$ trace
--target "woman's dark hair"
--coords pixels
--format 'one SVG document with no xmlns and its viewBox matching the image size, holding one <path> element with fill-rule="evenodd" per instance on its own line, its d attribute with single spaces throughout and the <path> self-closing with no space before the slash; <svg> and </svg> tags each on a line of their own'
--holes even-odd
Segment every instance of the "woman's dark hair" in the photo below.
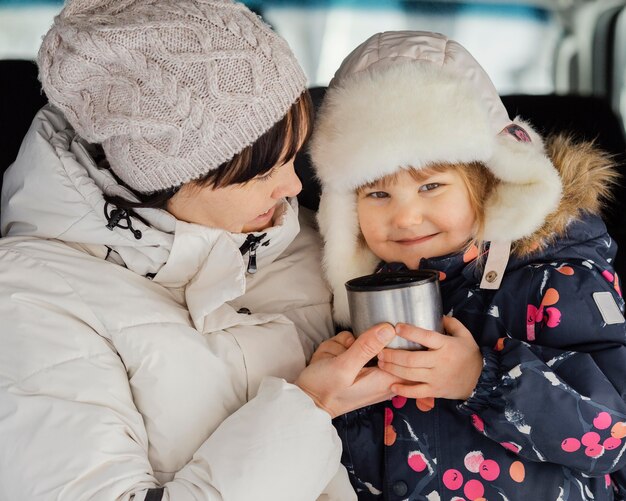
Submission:
<svg viewBox="0 0 626 501">
<path fill-rule="evenodd" d="M 294 103 L 284 117 L 274 125 L 251 145 L 245 148 L 231 159 L 208 173 L 203 177 L 191 182 L 200 187 L 208 186 L 219 188 L 231 185 L 244 183 L 271 170 L 274 166 L 284 163 L 296 155 L 298 150 L 308 138 L 311 132 L 313 117 L 313 106 L 308 90 L 305 90 Z M 167 202 L 182 186 L 178 186 L 169 189 L 148 193 L 138 193 L 131 189 L 140 202 L 133 202 L 118 196 L 104 195 L 105 200 L 119 208 L 129 210 L 137 208 L 166 208 Z M 119 184 L 124 184 L 118 179 Z"/>
</svg>

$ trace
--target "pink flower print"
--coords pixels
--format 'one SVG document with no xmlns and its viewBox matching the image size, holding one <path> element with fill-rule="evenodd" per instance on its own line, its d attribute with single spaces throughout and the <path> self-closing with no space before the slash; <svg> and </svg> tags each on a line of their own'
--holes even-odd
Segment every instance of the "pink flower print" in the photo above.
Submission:
<svg viewBox="0 0 626 501">
<path fill-rule="evenodd" d="M 478 473 L 479 471 L 480 465 L 484 462 L 484 458 L 482 452 L 478 451 L 472 451 L 467 454 L 464 459 L 464 464 L 467 470 L 473 473 Z"/>
<path fill-rule="evenodd" d="M 593 458 L 597 458 L 603 455 L 607 451 L 613 450 L 618 448 L 622 445 L 622 440 L 626 435 L 626 423 L 622 422 L 617 422 L 613 424 L 613 420 L 611 416 L 608 412 L 602 411 L 597 414 L 593 420 L 593 425 L 596 430 L 600 431 L 609 429 L 611 426 L 610 436 L 602 438 L 600 434 L 596 431 L 590 431 L 583 434 L 579 441 L 577 438 L 570 437 L 565 439 L 561 444 L 561 448 L 566 452 L 572 453 L 577 451 L 581 448 L 581 444 L 585 447 L 584 452 L 586 456 Z"/>
<path fill-rule="evenodd" d="M 421 472 L 425 470 L 427 466 L 426 458 L 422 452 L 418 451 L 413 451 L 409 453 L 407 461 L 409 465 L 413 470 L 417 472 Z"/>
<path fill-rule="evenodd" d="M 600 439 L 600 435 L 596 432 L 591 431 L 584 434 L 581 439 L 582 444 L 586 446 L 594 445 L 599 444 Z"/>
<path fill-rule="evenodd" d="M 603 444 L 602 444 L 605 450 L 612 450 L 618 448 L 621 444 L 621 440 L 617 438 L 613 437 L 609 437 L 604 440 Z"/>
<path fill-rule="evenodd" d="M 483 497 L 484 493 L 484 487 L 482 483 L 476 479 L 472 479 L 467 482 L 464 487 L 464 493 L 467 498 L 471 501 L 478 499 Z"/>
<path fill-rule="evenodd" d="M 500 473 L 500 468 L 498 464 L 493 460 L 487 459 L 481 463 L 479 469 L 479 473 L 482 478 L 487 481 L 492 481 L 497 479 Z"/>
<path fill-rule="evenodd" d="M 454 469 L 448 469 L 443 475 L 442 479 L 445 487 L 452 491 L 457 490 L 463 485 L 463 475 L 458 470 Z"/>
<path fill-rule="evenodd" d="M 544 312 L 544 316 L 545 322 L 547 326 L 552 328 L 557 326 L 560 324 L 561 316 L 561 312 L 557 309 L 553 307 L 547 307 Z"/>
<path fill-rule="evenodd" d="M 607 489 L 611 486 L 611 482 L 612 482 L 611 478 L 609 474 L 605 474 L 604 479 L 605 477 L 605 486 Z"/>
<path fill-rule="evenodd" d="M 561 318 L 561 313 L 557 308 L 549 306 L 556 304 L 560 298 L 557 290 L 553 288 L 549 288 L 546 292 L 539 307 L 538 314 L 545 308 L 542 317 L 537 320 L 539 321 L 543 320 L 548 327 L 555 327 L 559 325 Z"/>
<path fill-rule="evenodd" d="M 601 412 L 593 419 L 593 424 L 596 429 L 602 430 L 607 429 L 611 425 L 612 421 L 610 414 L 606 412 Z"/>
<path fill-rule="evenodd" d="M 503 442 L 499 444 L 506 449 L 511 451 L 517 454 L 522 449 L 519 445 L 512 442 Z"/>
<path fill-rule="evenodd" d="M 397 409 L 399 409 L 403 407 L 406 403 L 407 402 L 407 398 L 402 396 L 396 396 L 392 398 L 392 405 Z"/>
<path fill-rule="evenodd" d="M 535 324 L 537 321 L 538 313 L 538 309 L 533 305 L 529 304 L 527 307 L 527 327 L 526 325 L 527 333 L 527 340 L 531 341 L 535 341 Z M 538 316 L 541 317 L 541 315 Z"/>
<path fill-rule="evenodd" d="M 590 457 L 593 458 L 597 458 L 603 455 L 604 451 L 605 450 L 603 446 L 599 444 L 595 444 L 588 446 L 585 450 L 585 454 Z"/>
<path fill-rule="evenodd" d="M 472 424 L 479 432 L 484 433 L 485 425 L 484 427 L 484 422 L 478 415 L 474 414 L 471 416 L 471 420 Z"/>
<path fill-rule="evenodd" d="M 618 275 L 612 273 L 608 270 L 604 270 L 601 274 L 610 284 L 612 284 L 615 290 L 618 294 L 621 298 L 622 296 Z"/>
<path fill-rule="evenodd" d="M 484 487 L 481 479 L 488 482 L 492 482 L 499 478 L 501 471 L 500 465 L 494 460 L 484 458 L 482 451 L 476 450 L 467 453 L 464 458 L 464 465 L 469 473 L 469 479 L 464 483 L 463 474 L 455 469 L 449 469 L 444 473 L 443 478 L 444 485 L 451 490 L 457 490 L 462 487 L 465 498 L 476 501 L 483 500 L 484 491 Z M 518 465 L 510 470 L 512 477 L 517 482 L 522 482 L 525 476 L 523 465 L 517 460 Z M 482 479 L 472 478 L 471 474 L 479 474 Z"/>
<path fill-rule="evenodd" d="M 557 290 L 549 287 L 546 291 L 539 307 L 529 304 L 527 307 L 527 315 L 526 319 L 527 325 L 527 339 L 531 341 L 535 340 L 535 323 L 542 323 L 548 327 L 552 328 L 558 326 L 561 320 L 561 312 L 557 308 L 552 306 L 557 303 L 559 299 L 559 295 Z"/>
<path fill-rule="evenodd" d="M 585 453 L 588 457 L 596 458 L 601 456 L 604 452 L 604 447 L 600 443 L 600 435 L 595 432 L 591 431 L 584 434 L 581 439 L 582 444 L 586 446 Z"/>
<path fill-rule="evenodd" d="M 561 442 L 561 448 L 566 452 L 574 452 L 580 449 L 581 445 L 580 441 L 578 439 L 574 438 L 567 438 Z"/>
</svg>

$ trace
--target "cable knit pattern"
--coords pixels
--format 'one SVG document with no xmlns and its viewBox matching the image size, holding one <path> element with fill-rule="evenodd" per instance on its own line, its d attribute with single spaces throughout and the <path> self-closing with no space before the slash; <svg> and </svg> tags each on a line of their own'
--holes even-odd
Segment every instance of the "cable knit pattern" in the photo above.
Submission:
<svg viewBox="0 0 626 501">
<path fill-rule="evenodd" d="M 203 176 L 251 144 L 286 114 L 289 108 L 306 87 L 306 77 L 286 43 L 244 5 L 227 1 L 180 0 L 121 0 L 115 1 L 69 0 L 43 41 L 38 58 L 42 85 L 50 101 L 63 112 L 76 131 L 88 141 L 102 144 L 113 171 L 132 188 L 142 193 L 173 187 Z"/>
</svg>

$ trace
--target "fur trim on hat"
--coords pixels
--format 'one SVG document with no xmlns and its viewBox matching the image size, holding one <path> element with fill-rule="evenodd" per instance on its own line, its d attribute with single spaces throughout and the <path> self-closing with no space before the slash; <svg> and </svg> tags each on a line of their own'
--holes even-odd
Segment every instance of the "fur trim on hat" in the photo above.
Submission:
<svg viewBox="0 0 626 501">
<path fill-rule="evenodd" d="M 358 48 L 346 59 L 330 85 L 318 114 L 310 148 L 311 157 L 322 187 L 318 222 L 325 241 L 324 268 L 335 295 L 335 319 L 339 324 L 350 325 L 344 283 L 349 279 L 372 272 L 378 259 L 360 244 L 355 189 L 402 169 L 419 169 L 438 164 L 481 162 L 501 181 L 486 204 L 484 236 L 486 240 L 514 241 L 529 235 L 542 226 L 547 215 L 556 209 L 561 195 L 561 180 L 545 153 L 542 140 L 529 124 L 519 120 L 511 121 L 496 91 L 484 71 L 464 48 L 440 35 L 417 32 L 376 34 Z M 364 70 L 359 58 L 367 58 Z"/>
<path fill-rule="evenodd" d="M 367 72 L 354 75 L 328 89 L 317 118 L 316 128 L 311 141 L 311 153 L 320 181 L 338 191 L 351 191 L 363 185 L 395 172 L 400 168 L 421 168 L 437 162 L 463 162 L 488 159 L 492 152 L 494 141 L 486 110 L 481 108 L 465 86 L 459 86 L 453 77 L 424 62 L 411 62 L 389 68 L 385 73 Z"/>
<path fill-rule="evenodd" d="M 321 197 L 317 216 L 319 227 L 325 243 L 323 254 L 323 266 L 327 280 L 334 294 L 334 303 L 333 307 L 335 320 L 339 325 L 346 326 L 350 325 L 347 296 L 344 285 L 350 279 L 372 273 L 379 260 L 369 249 L 360 242 L 360 233 L 356 208 L 356 195 L 335 192 Z"/>
</svg>

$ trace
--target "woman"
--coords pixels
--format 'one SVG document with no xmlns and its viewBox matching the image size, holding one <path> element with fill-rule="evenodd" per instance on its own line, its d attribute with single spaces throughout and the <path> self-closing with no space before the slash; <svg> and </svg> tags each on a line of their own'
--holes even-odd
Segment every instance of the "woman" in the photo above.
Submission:
<svg viewBox="0 0 626 501">
<path fill-rule="evenodd" d="M 69 1 L 44 39 L 39 56 L 41 82 L 52 105 L 40 110 L 3 185 L 0 259 L 0 499 L 39 500 L 98 500 L 317 499 L 338 469 L 340 448 L 330 417 L 390 396 L 391 377 L 376 369 L 361 370 L 366 361 L 378 352 L 394 332 L 372 331 L 354 343 L 345 333 L 321 346 L 310 367 L 302 371 L 313 350 L 332 333 L 328 293 L 319 274 L 318 240 L 305 214 L 299 218 L 295 195 L 302 189 L 293 169 L 293 157 L 309 133 L 310 107 L 303 73 L 285 43 L 243 6 L 226 1 L 180 0 Z"/>
</svg>

